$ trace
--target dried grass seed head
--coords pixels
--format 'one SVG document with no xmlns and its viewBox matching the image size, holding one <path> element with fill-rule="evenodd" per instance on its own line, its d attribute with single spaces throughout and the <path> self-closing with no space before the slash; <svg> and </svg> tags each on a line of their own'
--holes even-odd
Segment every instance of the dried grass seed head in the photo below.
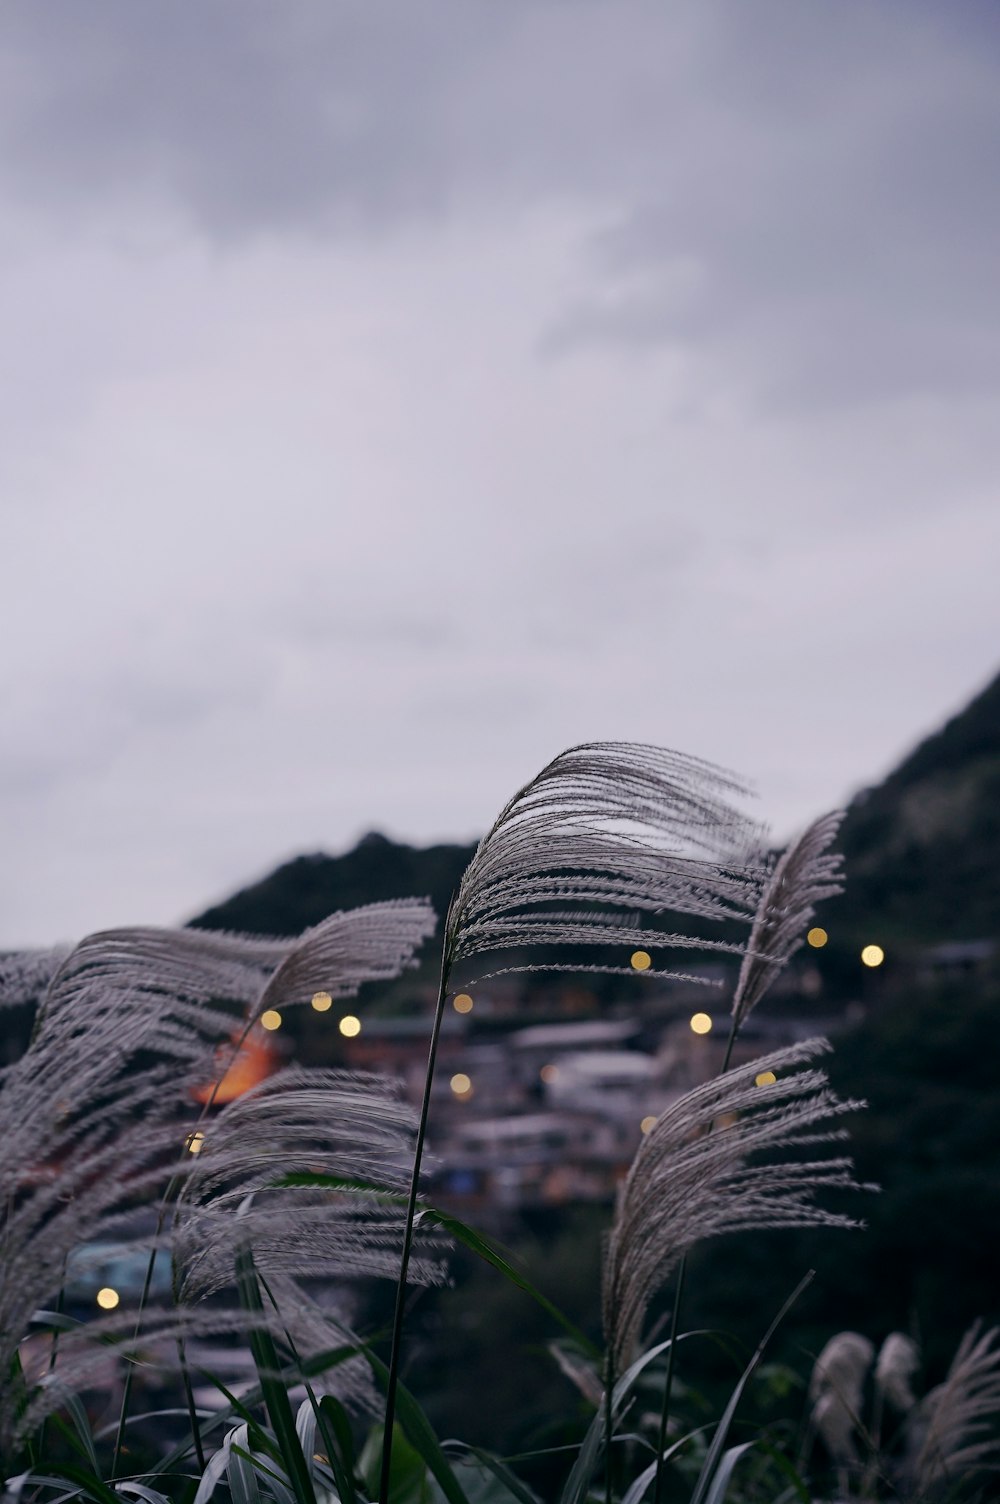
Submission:
<svg viewBox="0 0 1000 1504">
<path fill-rule="evenodd" d="M 731 801 L 747 791 L 732 776 L 710 765 L 658 747 L 612 742 L 583 744 L 563 752 L 511 798 L 481 842 L 457 889 L 446 922 L 446 957 L 451 962 L 483 953 L 540 945 L 641 945 L 657 950 L 686 949 L 741 951 L 739 945 L 668 932 L 643 923 L 641 916 L 675 912 L 705 919 L 750 922 L 760 890 L 762 829 Z M 508 969 L 599 970 L 632 975 L 627 965 L 584 967 L 556 960 Z M 653 966 L 645 975 L 676 976 L 675 970 Z"/>
<path fill-rule="evenodd" d="M 800 1150 L 844 1139 L 844 1132 L 833 1125 L 845 1114 L 864 1104 L 835 1096 L 823 1071 L 800 1068 L 830 1048 L 825 1040 L 815 1039 L 771 1053 L 692 1090 L 663 1112 L 642 1140 L 620 1194 L 605 1253 L 602 1303 L 605 1337 L 618 1373 L 633 1354 L 649 1302 L 688 1249 L 707 1237 L 754 1228 L 859 1225 L 854 1219 L 815 1204 L 815 1195 L 825 1188 L 860 1190 L 845 1156 L 802 1158 Z M 756 1086 L 756 1078 L 765 1070 L 777 1077 L 770 1085 Z"/>
</svg>

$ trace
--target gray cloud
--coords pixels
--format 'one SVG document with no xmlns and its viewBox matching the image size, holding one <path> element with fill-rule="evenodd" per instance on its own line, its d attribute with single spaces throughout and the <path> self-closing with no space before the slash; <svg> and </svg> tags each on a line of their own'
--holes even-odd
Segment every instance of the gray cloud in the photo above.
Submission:
<svg viewBox="0 0 1000 1504">
<path fill-rule="evenodd" d="M 874 776 L 996 668 L 997 206 L 991 159 L 1000 97 L 995 9 L 970 3 L 602 0 L 213 0 L 183 6 L 164 0 L 7 0 L 0 50 L 0 315 L 9 334 L 0 402 L 5 549 L 0 554 L 2 746 L 0 820 L 9 837 L 0 886 L 5 942 L 46 941 L 103 923 L 177 919 L 296 850 L 342 845 L 376 823 L 406 837 L 469 836 L 560 746 L 599 735 L 655 740 L 728 763 L 763 781 L 764 809 L 782 833 Z"/>
<path fill-rule="evenodd" d="M 564 351 L 594 340 L 634 348 L 695 346 L 769 405 L 811 407 L 995 387 L 1000 376 L 1000 205 L 994 165 L 1000 122 L 1000 28 L 989 6 L 904 4 L 724 3 L 664 7 L 639 0 L 489 4 L 466 0 L 338 5 L 225 0 L 195 7 L 23 0 L 6 10 L 5 102 L 0 117 L 7 186 L 32 203 L 92 215 L 111 202 L 171 205 L 223 240 L 277 231 L 373 233 L 508 201 L 524 206 L 561 196 L 589 201 L 607 222 L 585 261 L 590 284 L 551 324 L 544 347 Z"/>
</svg>

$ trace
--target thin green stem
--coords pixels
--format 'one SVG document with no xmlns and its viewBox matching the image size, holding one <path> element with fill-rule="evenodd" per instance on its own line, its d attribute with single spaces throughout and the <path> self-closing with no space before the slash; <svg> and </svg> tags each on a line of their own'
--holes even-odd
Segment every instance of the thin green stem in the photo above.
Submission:
<svg viewBox="0 0 1000 1504">
<path fill-rule="evenodd" d="M 732 1018 L 724 1056 L 719 1075 L 726 1074 L 730 1066 L 733 1050 L 738 1032 L 739 1022 L 735 1014 Z"/>
<path fill-rule="evenodd" d="M 665 1449 L 673 1380 L 676 1344 L 680 1310 L 686 1271 L 686 1255 L 680 1259 L 671 1320 L 670 1338 L 657 1448 L 657 1462 L 653 1504 L 661 1504 L 664 1468 L 663 1455 Z M 735 1013 L 732 1017 L 723 1059 L 719 1075 L 725 1075 L 729 1068 L 739 1028 L 739 1020 Z"/>
<path fill-rule="evenodd" d="M 197 1411 L 183 1337 L 178 1336 L 176 1343 L 180 1368 L 191 1427 L 197 1461 L 200 1471 L 204 1473 L 206 1461 Z"/>
<path fill-rule="evenodd" d="M 392 1438 L 400 1364 L 409 1261 L 411 1252 L 420 1176 L 435 1064 L 451 967 L 447 926 L 438 996 L 432 1028 L 404 1225 L 402 1254 L 398 1280 L 386 1390 L 386 1403 L 379 1490 L 379 1504 L 389 1504 L 388 1498 L 392 1448 Z"/>
<path fill-rule="evenodd" d="M 671 1320 L 670 1343 L 667 1353 L 667 1364 L 657 1445 L 657 1457 L 653 1504 L 661 1504 L 664 1470 L 664 1460 L 674 1372 L 679 1317 L 686 1272 L 686 1254 L 679 1262 Z"/>
<path fill-rule="evenodd" d="M 614 1376 L 614 1358 L 612 1349 L 609 1344 L 606 1360 L 604 1403 L 605 1423 L 605 1504 L 612 1504 L 613 1484 L 613 1451 L 612 1447 L 613 1435 L 613 1398 Z"/>
</svg>

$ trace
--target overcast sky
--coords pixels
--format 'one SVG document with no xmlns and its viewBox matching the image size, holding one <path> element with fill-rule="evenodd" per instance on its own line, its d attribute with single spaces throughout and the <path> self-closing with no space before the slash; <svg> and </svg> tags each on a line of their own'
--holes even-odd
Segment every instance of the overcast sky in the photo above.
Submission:
<svg viewBox="0 0 1000 1504">
<path fill-rule="evenodd" d="M 1000 669 L 1000 12 L 993 1 L 670 0 L 6 0 L 0 11 L 0 451 L 2 675 L 0 946 L 52 942 L 118 923 L 179 921 L 301 851 L 342 850 L 370 827 L 416 841 L 477 835 L 512 791 L 565 744 L 604 737 L 657 741 L 737 768 L 759 787 L 759 812 L 781 837 L 878 777 Z"/>
</svg>

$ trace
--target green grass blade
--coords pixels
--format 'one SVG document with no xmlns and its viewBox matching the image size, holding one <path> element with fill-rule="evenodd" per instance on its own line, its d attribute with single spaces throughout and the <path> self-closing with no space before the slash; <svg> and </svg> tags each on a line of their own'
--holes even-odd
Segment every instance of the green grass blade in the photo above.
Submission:
<svg viewBox="0 0 1000 1504">
<path fill-rule="evenodd" d="M 754 1447 L 755 1441 L 751 1440 L 728 1449 L 723 1455 L 713 1477 L 711 1485 L 705 1497 L 705 1504 L 721 1504 L 724 1499 L 734 1467 L 741 1456 Z"/>
<path fill-rule="evenodd" d="M 401 1382 L 397 1382 L 396 1405 L 401 1429 L 408 1440 L 424 1461 L 441 1488 L 449 1504 L 470 1504 L 425 1414 L 415 1398 Z M 369 1348 L 364 1353 L 378 1379 L 386 1386 L 390 1370 Z"/>
<path fill-rule="evenodd" d="M 303 1454 L 282 1376 L 283 1369 L 272 1336 L 263 1324 L 264 1305 L 256 1275 L 251 1251 L 244 1247 L 237 1253 L 236 1268 L 241 1304 L 256 1320 L 251 1324 L 249 1343 L 257 1370 L 264 1402 L 283 1462 L 288 1470 L 289 1481 L 298 1504 L 316 1504 L 310 1473 Z"/>
<path fill-rule="evenodd" d="M 720 1462 L 734 1414 L 749 1381 L 758 1365 L 771 1338 L 785 1316 L 814 1278 L 814 1271 L 809 1270 L 783 1305 L 755 1350 L 732 1393 L 718 1425 L 692 1496 L 691 1504 L 707 1504 L 714 1474 Z"/>
</svg>

